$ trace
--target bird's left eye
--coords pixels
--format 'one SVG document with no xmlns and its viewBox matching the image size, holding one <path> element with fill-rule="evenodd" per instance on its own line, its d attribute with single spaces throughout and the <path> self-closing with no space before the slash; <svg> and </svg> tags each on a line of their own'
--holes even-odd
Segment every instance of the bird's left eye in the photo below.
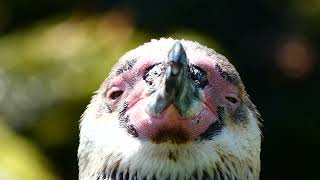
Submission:
<svg viewBox="0 0 320 180">
<path fill-rule="evenodd" d="M 192 65 L 190 65 L 189 69 L 191 77 L 191 78 L 195 83 L 198 87 L 203 88 L 208 84 L 208 81 L 206 76 L 206 72 L 202 69 L 200 67 Z"/>
<path fill-rule="evenodd" d="M 237 98 L 229 96 L 224 97 L 230 102 L 233 104 L 237 103 L 238 102 Z"/>
</svg>

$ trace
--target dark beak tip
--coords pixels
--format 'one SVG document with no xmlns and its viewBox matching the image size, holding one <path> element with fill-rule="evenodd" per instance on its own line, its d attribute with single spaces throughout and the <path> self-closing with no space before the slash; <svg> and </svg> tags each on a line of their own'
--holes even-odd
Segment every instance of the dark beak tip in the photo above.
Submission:
<svg viewBox="0 0 320 180">
<path fill-rule="evenodd" d="M 169 52 L 168 57 L 169 62 L 172 62 L 178 64 L 188 64 L 187 60 L 186 53 L 180 41 L 176 41 L 172 47 Z"/>
</svg>

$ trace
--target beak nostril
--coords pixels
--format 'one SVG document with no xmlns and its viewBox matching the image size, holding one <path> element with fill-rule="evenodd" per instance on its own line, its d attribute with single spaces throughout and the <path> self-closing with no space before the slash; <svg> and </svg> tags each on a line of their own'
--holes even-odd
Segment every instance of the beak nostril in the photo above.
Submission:
<svg viewBox="0 0 320 180">
<path fill-rule="evenodd" d="M 153 65 L 147 68 L 146 67 L 145 73 L 143 77 L 144 81 L 150 86 L 154 84 L 157 80 L 158 82 L 158 78 L 163 75 L 164 69 L 164 64 L 160 63 L 157 63 Z"/>
<path fill-rule="evenodd" d="M 201 68 L 197 66 L 190 64 L 189 66 L 189 70 L 191 77 L 191 78 L 195 83 L 197 86 L 203 89 L 208 83 L 208 82 L 206 74 L 207 74 L 206 71 L 205 71 Z"/>
</svg>

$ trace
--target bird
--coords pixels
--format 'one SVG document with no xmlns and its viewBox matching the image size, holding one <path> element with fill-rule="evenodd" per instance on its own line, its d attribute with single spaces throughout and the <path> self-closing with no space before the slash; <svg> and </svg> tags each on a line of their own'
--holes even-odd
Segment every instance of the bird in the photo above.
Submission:
<svg viewBox="0 0 320 180">
<path fill-rule="evenodd" d="M 124 54 L 113 67 L 108 76 L 95 93 L 80 119 L 80 139 L 78 153 L 79 179 L 84 180 L 216 180 L 258 180 L 260 172 L 261 130 L 262 120 L 257 108 L 251 101 L 238 72 L 226 57 L 207 47 L 196 42 L 182 39 L 162 38 L 152 40 Z"/>
</svg>

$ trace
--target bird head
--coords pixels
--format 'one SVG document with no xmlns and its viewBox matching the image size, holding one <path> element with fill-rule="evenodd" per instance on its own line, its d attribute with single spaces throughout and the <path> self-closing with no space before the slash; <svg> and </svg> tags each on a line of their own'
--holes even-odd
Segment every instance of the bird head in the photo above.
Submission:
<svg viewBox="0 0 320 180">
<path fill-rule="evenodd" d="M 82 117 L 81 124 L 80 143 L 78 153 L 80 170 L 79 174 L 81 179 L 174 179 L 258 179 L 260 168 L 260 145 L 259 114 L 250 100 L 238 73 L 234 67 L 225 57 L 206 47 L 191 41 L 168 39 L 154 40 L 126 53 L 113 68 L 108 78 L 104 81 L 89 105 Z"/>
</svg>

